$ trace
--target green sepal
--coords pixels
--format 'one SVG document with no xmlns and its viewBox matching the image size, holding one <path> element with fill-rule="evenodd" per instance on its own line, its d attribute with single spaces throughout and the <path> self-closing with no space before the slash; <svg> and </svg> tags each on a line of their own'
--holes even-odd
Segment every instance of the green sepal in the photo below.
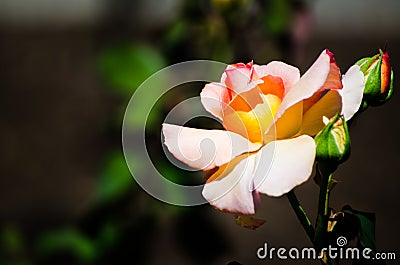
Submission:
<svg viewBox="0 0 400 265">
<path fill-rule="evenodd" d="M 374 66 L 369 73 L 367 77 L 365 85 L 364 94 L 365 99 L 368 104 L 369 105 L 374 106 L 380 102 L 379 97 L 380 99 L 381 79 L 381 69 L 382 57 L 380 57 L 377 64 L 374 65 Z"/>
<path fill-rule="evenodd" d="M 355 64 L 360 66 L 360 70 L 362 71 L 364 75 L 366 75 L 368 74 L 371 67 L 374 62 L 375 64 L 377 60 L 380 55 L 381 54 L 377 54 L 377 55 L 370 57 L 363 58 L 356 62 L 357 63 Z"/>
<path fill-rule="evenodd" d="M 332 178 L 333 179 L 330 179 L 328 183 L 327 190 L 329 192 L 331 192 L 335 186 L 339 183 L 341 182 L 337 180 Z M 316 173 L 313 179 L 314 179 L 314 182 L 319 186 L 323 185 L 322 184 L 322 178 L 321 174 L 319 170 L 316 170 Z"/>
<path fill-rule="evenodd" d="M 389 88 L 389 90 L 385 98 L 381 100 L 379 105 L 381 105 L 386 102 L 392 97 L 393 91 L 394 77 L 394 73 L 392 69 L 391 70 L 391 78 Z"/>
<path fill-rule="evenodd" d="M 357 61 L 355 64 L 356 65 L 360 66 L 360 70 L 362 65 L 363 66 L 366 62 L 372 58 L 373 57 L 365 57 L 367 58 L 363 58 Z"/>
</svg>

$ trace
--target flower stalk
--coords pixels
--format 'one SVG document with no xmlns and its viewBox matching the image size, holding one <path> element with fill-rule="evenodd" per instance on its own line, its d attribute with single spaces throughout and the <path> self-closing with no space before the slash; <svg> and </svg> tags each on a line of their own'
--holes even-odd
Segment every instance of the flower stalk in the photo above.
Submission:
<svg viewBox="0 0 400 265">
<path fill-rule="evenodd" d="M 287 192 L 287 197 L 293 209 L 293 210 L 304 229 L 310 239 L 313 244 L 314 240 L 315 232 L 311 222 L 307 216 L 305 211 L 301 205 L 295 194 L 293 190 L 288 193 Z"/>
<path fill-rule="evenodd" d="M 329 198 L 330 192 L 329 185 L 333 178 L 333 174 L 329 172 L 329 175 L 325 175 L 322 173 L 321 183 L 319 196 L 318 211 L 316 223 L 315 235 L 314 239 L 314 243 L 317 251 L 321 251 L 328 244 L 327 239 L 327 235 L 328 231 L 327 231 L 329 216 Z M 323 264 L 329 264 L 329 260 L 325 259 Z"/>
</svg>

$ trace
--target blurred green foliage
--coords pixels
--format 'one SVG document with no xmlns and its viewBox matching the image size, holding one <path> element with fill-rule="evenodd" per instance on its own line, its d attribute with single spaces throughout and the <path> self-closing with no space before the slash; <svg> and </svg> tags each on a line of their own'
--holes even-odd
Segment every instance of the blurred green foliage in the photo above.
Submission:
<svg viewBox="0 0 400 265">
<path fill-rule="evenodd" d="M 23 238 L 20 231 L 19 230 L 16 226 L 12 225 L 7 225 L 9 226 L 4 226 L 2 231 L 1 232 L 1 245 L 4 246 L 4 250 L 10 254 L 15 253 L 21 253 L 24 247 Z"/>
<path fill-rule="evenodd" d="M 264 24 L 266 31 L 272 34 L 281 34 L 285 32 L 290 29 L 290 20 L 292 9 L 290 4 L 288 1 L 274 0 L 270 0 L 270 7 L 266 11 L 264 17 Z"/>
<path fill-rule="evenodd" d="M 131 190 L 135 183 L 130 173 L 124 157 L 121 152 L 116 152 L 109 154 L 107 159 L 106 159 L 104 167 L 101 171 L 100 176 L 96 190 L 95 198 L 96 204 L 100 204 L 119 199 L 130 190 Z"/>
<path fill-rule="evenodd" d="M 138 87 L 148 78 L 159 70 L 166 66 L 166 60 L 160 51 L 148 45 L 133 43 L 124 43 L 126 44 L 112 45 L 104 50 L 99 54 L 98 67 L 103 79 L 111 90 L 126 99 L 129 99 Z M 139 101 L 135 101 L 134 111 L 125 121 L 129 126 L 136 127 L 141 126 L 143 118 L 147 121 L 147 126 L 152 128 L 160 119 L 160 109 L 163 105 L 162 100 L 155 105 L 147 118 L 147 113 L 146 106 L 159 96 L 161 93 L 160 89 L 164 80 L 155 80 L 154 89 L 146 91 L 147 95 Z M 125 104 L 121 104 L 118 120 L 122 120 L 125 109 Z"/>
<path fill-rule="evenodd" d="M 137 87 L 151 75 L 166 66 L 165 60 L 158 50 L 151 47 L 152 46 L 141 44 L 130 44 L 126 43 L 126 44 L 111 46 L 99 55 L 99 69 L 105 80 L 114 91 L 130 96 L 135 91 Z"/>
<path fill-rule="evenodd" d="M 37 243 L 37 250 L 40 256 L 48 256 L 58 252 L 63 252 L 67 251 L 72 253 L 77 259 L 75 260 L 82 264 L 88 264 L 92 263 L 95 259 L 97 254 L 94 242 L 91 240 L 89 238 L 73 228 L 68 229 L 57 231 L 49 231 L 43 234 L 40 238 Z"/>
<path fill-rule="evenodd" d="M 28 265 L 32 263 L 27 259 L 26 254 L 26 244 L 24 236 L 21 231 L 19 227 L 13 224 L 4 224 L 0 231 L 0 264 L 9 265 Z"/>
</svg>

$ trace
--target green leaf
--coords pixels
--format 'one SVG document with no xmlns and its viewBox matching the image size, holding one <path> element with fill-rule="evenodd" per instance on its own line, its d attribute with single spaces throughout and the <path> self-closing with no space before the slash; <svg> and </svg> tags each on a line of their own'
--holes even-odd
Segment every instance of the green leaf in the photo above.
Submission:
<svg viewBox="0 0 400 265">
<path fill-rule="evenodd" d="M 374 251 L 376 251 L 375 236 L 375 214 L 373 213 L 363 212 L 355 210 L 353 210 L 350 206 L 346 206 L 344 207 L 343 208 L 343 212 L 346 213 L 352 214 L 357 217 L 360 222 L 359 241 L 362 247 L 365 248 L 369 248 L 373 250 Z"/>
</svg>

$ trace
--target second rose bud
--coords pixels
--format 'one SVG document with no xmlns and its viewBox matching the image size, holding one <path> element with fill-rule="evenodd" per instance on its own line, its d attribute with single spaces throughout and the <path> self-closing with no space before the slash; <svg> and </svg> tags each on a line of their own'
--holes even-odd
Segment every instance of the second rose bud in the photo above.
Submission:
<svg viewBox="0 0 400 265">
<path fill-rule="evenodd" d="M 363 100 L 363 110 L 369 106 L 377 106 L 381 105 L 390 99 L 393 91 L 393 71 L 391 67 L 389 55 L 387 51 L 380 50 L 380 53 L 374 56 L 361 59 L 356 64 L 360 66 L 360 69 L 363 73 L 365 77 L 365 86 Z"/>
</svg>

